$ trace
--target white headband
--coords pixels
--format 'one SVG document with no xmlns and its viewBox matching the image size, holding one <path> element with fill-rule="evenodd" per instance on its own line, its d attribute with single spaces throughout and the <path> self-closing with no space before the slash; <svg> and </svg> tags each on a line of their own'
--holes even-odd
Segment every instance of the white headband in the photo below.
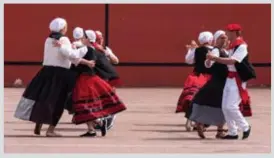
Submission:
<svg viewBox="0 0 274 158">
<path fill-rule="evenodd" d="M 219 30 L 215 32 L 214 37 L 214 41 L 216 41 L 221 35 L 225 35 L 226 34 L 225 31 L 221 30 Z"/>
<path fill-rule="evenodd" d="M 90 42 L 95 42 L 96 40 L 96 35 L 94 31 L 92 30 L 86 30 L 85 32 Z"/>
<path fill-rule="evenodd" d="M 77 27 L 73 30 L 73 36 L 75 39 L 79 39 L 84 37 L 84 33 L 83 28 Z"/>
<path fill-rule="evenodd" d="M 213 34 L 211 32 L 207 31 L 203 32 L 202 31 L 199 35 L 198 40 L 200 44 L 203 44 L 211 42 L 213 39 Z"/>
<path fill-rule="evenodd" d="M 49 26 L 49 29 L 54 32 L 60 32 L 67 24 L 66 20 L 62 18 L 54 18 L 56 19 L 52 20 Z"/>
</svg>

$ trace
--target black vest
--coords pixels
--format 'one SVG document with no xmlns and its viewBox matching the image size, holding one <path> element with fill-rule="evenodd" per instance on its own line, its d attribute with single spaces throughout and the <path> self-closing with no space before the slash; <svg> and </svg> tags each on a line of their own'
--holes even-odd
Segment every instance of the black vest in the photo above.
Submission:
<svg viewBox="0 0 274 158">
<path fill-rule="evenodd" d="M 256 78 L 256 74 L 254 69 L 251 63 L 249 62 L 248 55 L 242 60 L 242 62 L 240 63 L 236 62 L 235 65 L 237 71 L 242 81 L 245 82 L 251 79 L 255 79 Z M 240 45 L 238 46 L 236 46 L 233 51 L 234 53 L 237 50 Z"/>
<path fill-rule="evenodd" d="M 76 67 L 74 67 L 74 71 L 75 69 L 78 73 L 82 74 L 95 75 L 95 70 L 90 68 L 90 67 L 87 66 L 82 64 L 80 64 Z M 86 54 L 83 58 L 83 59 L 90 60 L 95 60 L 96 62 L 97 57 L 96 59 L 95 50 L 93 48 L 89 47 L 86 48 L 88 48 L 88 52 Z"/>
<path fill-rule="evenodd" d="M 228 73 L 228 69 L 227 65 L 222 64 L 217 62 L 215 62 L 210 69 L 210 73 L 211 75 L 220 79 L 225 80 L 227 77 Z M 220 54 L 220 57 L 224 58 L 228 58 L 228 56 L 225 52 L 225 51 L 220 49 L 216 47 L 214 48 L 217 49 L 218 49 Z"/>
<path fill-rule="evenodd" d="M 114 67 L 105 55 L 105 54 L 100 52 L 97 50 L 96 49 L 95 53 L 97 60 L 96 59 L 96 64 L 95 71 L 98 76 L 105 80 L 110 80 L 114 79 L 119 78 L 118 74 L 115 69 Z"/>
<path fill-rule="evenodd" d="M 209 69 L 205 67 L 204 63 L 206 59 L 206 56 L 209 50 L 212 50 L 209 48 L 204 46 L 200 46 L 202 47 L 196 48 L 195 53 L 194 61 L 195 59 L 194 68 L 194 72 L 198 74 L 203 73 L 209 73 Z"/>
</svg>

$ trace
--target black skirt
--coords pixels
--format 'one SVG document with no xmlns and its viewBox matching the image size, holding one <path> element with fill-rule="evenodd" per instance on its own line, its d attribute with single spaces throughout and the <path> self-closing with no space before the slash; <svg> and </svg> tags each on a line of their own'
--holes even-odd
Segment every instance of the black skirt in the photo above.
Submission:
<svg viewBox="0 0 274 158">
<path fill-rule="evenodd" d="M 70 80 L 72 75 L 71 70 L 65 68 L 50 66 L 44 66 L 36 75 L 32 80 L 25 90 L 15 112 L 15 117 L 24 120 L 31 121 L 36 123 L 51 124 L 49 125 L 56 124 L 56 119 L 60 118 L 63 112 L 66 99 L 67 101 L 68 93 L 71 91 L 72 81 Z"/>
<path fill-rule="evenodd" d="M 223 91 L 225 83 L 225 78 L 223 78 L 217 77 L 213 75 L 211 79 L 205 84 L 195 96 L 191 104 L 191 108 L 190 109 L 187 113 L 186 117 L 193 121 L 198 122 L 203 124 L 216 125 L 220 125 L 226 122 L 222 111 L 222 103 Z"/>
<path fill-rule="evenodd" d="M 73 64 L 70 69 L 71 70 L 70 75 L 69 82 L 68 86 L 69 84 L 68 96 L 65 103 L 65 108 L 68 112 L 70 114 L 74 114 L 75 110 L 73 107 L 72 92 L 76 84 L 76 81 L 80 74 L 77 70 L 77 69 Z"/>
</svg>

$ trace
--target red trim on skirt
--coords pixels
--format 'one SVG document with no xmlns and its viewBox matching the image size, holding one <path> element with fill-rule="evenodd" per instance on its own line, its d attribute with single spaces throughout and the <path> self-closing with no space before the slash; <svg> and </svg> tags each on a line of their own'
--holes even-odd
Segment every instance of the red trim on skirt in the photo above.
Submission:
<svg viewBox="0 0 274 158">
<path fill-rule="evenodd" d="M 240 106 L 240 111 L 242 112 L 243 116 L 248 117 L 252 116 L 252 113 L 250 97 L 248 94 L 248 92 L 246 88 L 245 90 L 242 86 L 242 82 L 240 78 L 238 73 L 236 72 L 229 72 L 228 74 L 228 78 L 235 78 L 236 80 L 237 86 L 239 90 L 240 95 L 242 100 L 239 106 Z"/>
<path fill-rule="evenodd" d="M 187 78 L 184 84 L 184 88 L 179 98 L 176 109 L 176 113 L 182 112 L 186 112 L 189 107 L 190 103 L 194 97 L 195 95 L 199 90 L 199 89 L 203 87 L 208 80 L 210 80 L 211 76 L 212 75 L 206 74 L 201 74 L 198 76 L 197 74 L 193 73 L 191 73 Z"/>
<path fill-rule="evenodd" d="M 78 79 L 77 80 L 73 93 L 73 106 L 75 110 L 75 113 L 73 117 L 73 122 L 76 124 L 87 123 L 85 122 L 96 120 L 96 119 L 104 117 L 115 114 L 122 111 L 126 110 L 126 107 L 118 97 L 113 90 L 113 88 L 106 82 L 99 77 L 98 76 L 80 75 Z"/>
</svg>

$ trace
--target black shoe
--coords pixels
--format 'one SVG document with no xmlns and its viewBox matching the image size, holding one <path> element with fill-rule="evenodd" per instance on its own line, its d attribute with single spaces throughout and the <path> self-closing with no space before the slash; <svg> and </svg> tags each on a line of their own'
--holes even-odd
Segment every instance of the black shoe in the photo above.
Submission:
<svg viewBox="0 0 274 158">
<path fill-rule="evenodd" d="M 95 131 L 89 131 L 86 133 L 79 136 L 81 137 L 95 137 L 97 135 Z"/>
<path fill-rule="evenodd" d="M 114 126 L 114 122 L 116 117 L 115 115 L 111 115 L 113 116 L 109 116 L 106 120 L 107 120 L 107 130 L 109 130 Z"/>
<path fill-rule="evenodd" d="M 100 129 L 101 131 L 101 135 L 104 136 L 106 135 L 107 129 L 107 120 L 105 119 L 102 120 L 102 125 Z"/>
<path fill-rule="evenodd" d="M 34 134 L 39 135 L 40 135 L 41 129 L 43 124 L 36 123 L 34 131 Z"/>
<path fill-rule="evenodd" d="M 210 127 L 210 125 L 206 124 L 204 124 L 205 129 L 206 128 Z"/>
<path fill-rule="evenodd" d="M 221 139 L 225 139 L 229 140 L 238 139 L 238 135 L 233 136 L 231 135 L 227 135 L 223 137 L 221 137 Z"/>
<path fill-rule="evenodd" d="M 114 123 L 115 116 L 110 116 L 112 117 L 107 117 L 103 118 L 103 119 L 107 120 L 107 124 L 106 127 L 107 125 L 107 130 L 109 130 L 113 127 Z M 101 127 L 98 123 L 95 127 L 96 130 L 101 130 Z"/>
<path fill-rule="evenodd" d="M 242 138 L 243 140 L 248 138 L 250 134 L 251 130 L 251 126 L 249 126 L 249 129 L 245 132 L 243 132 L 243 137 Z"/>
<path fill-rule="evenodd" d="M 196 128 L 197 126 L 197 131 L 198 135 L 201 139 L 205 139 L 206 138 L 204 134 L 204 126 L 201 124 L 197 124 Z"/>
</svg>

